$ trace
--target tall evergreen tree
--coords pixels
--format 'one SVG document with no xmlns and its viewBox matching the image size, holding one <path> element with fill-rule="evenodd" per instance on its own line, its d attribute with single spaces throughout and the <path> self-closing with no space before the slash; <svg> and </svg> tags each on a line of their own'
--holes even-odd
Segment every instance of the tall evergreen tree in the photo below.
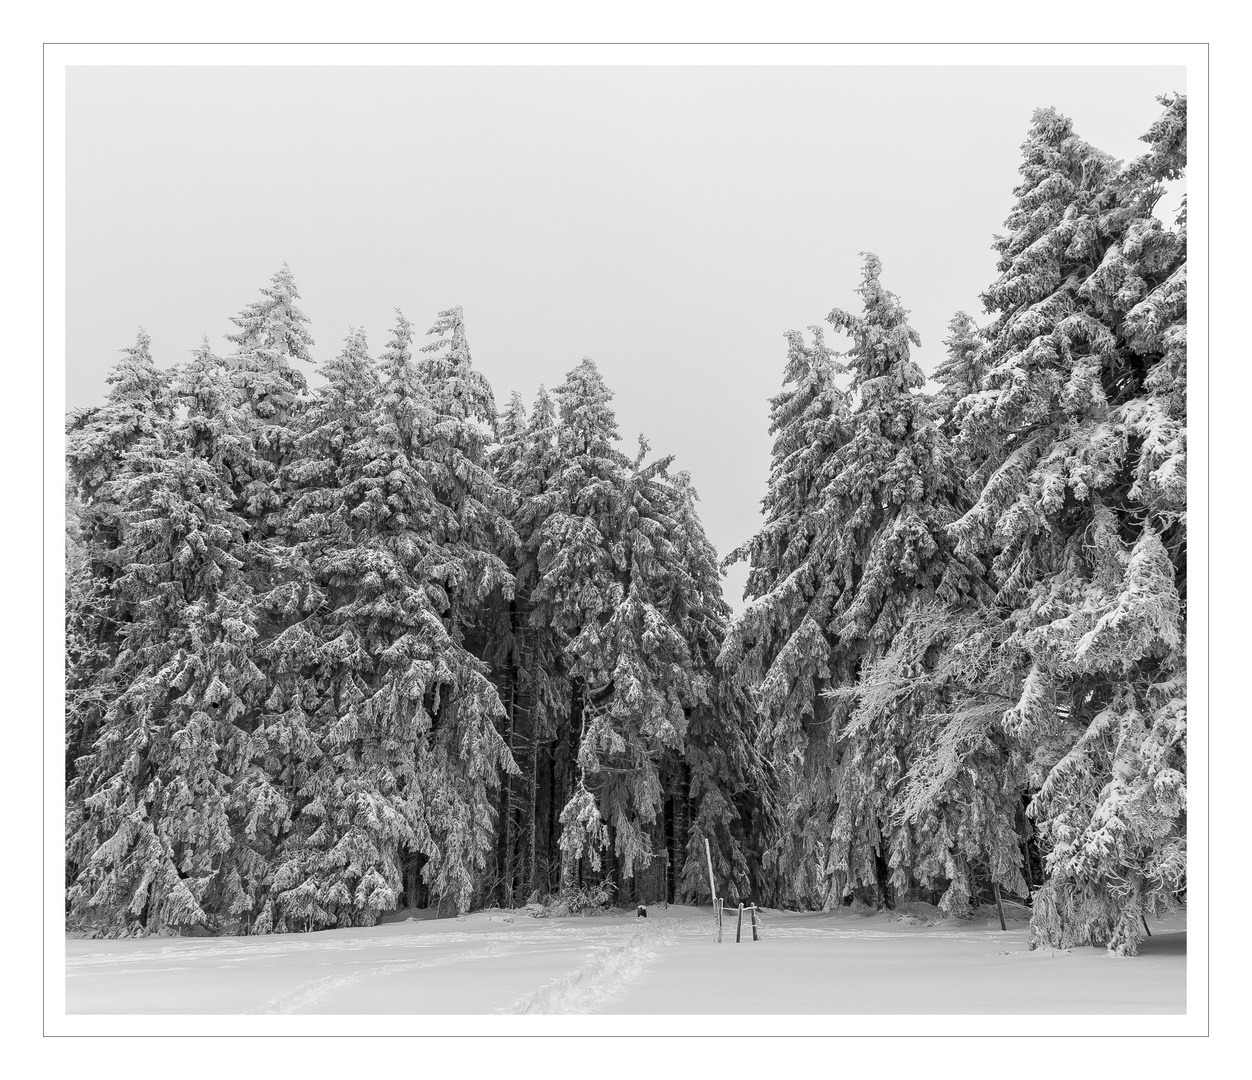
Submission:
<svg viewBox="0 0 1252 1080">
<path fill-rule="evenodd" d="M 213 389 L 210 364 L 193 365 L 186 424 L 166 418 L 122 456 L 118 473 L 99 490 L 116 507 L 122 572 L 115 585 L 130 610 L 107 679 L 116 688 L 91 753 L 82 761 L 83 810 L 69 841 L 80 868 L 67 896 L 75 918 L 121 932 L 195 924 L 215 926 L 219 915 L 240 905 L 238 853 L 232 834 L 230 765 L 238 760 L 239 720 L 265 680 L 250 656 L 255 635 L 252 596 L 240 571 L 243 523 L 232 511 L 231 491 L 218 466 L 216 441 L 197 425 L 208 421 L 205 406 L 219 419 L 229 416 L 229 386 L 221 379 Z"/>
<path fill-rule="evenodd" d="M 425 346 L 418 372 L 430 401 L 430 425 L 416 449 L 435 499 L 429 530 L 433 549 L 423 568 L 427 585 L 453 647 L 442 655 L 428 692 L 433 735 L 427 752 L 419 761 L 419 780 L 427 794 L 427 821 L 437 848 L 426 872 L 437 895 L 449 897 L 461 912 L 468 907 L 494 849 L 497 809 L 493 798 L 502 774 L 517 771 L 499 729 L 508 715 L 483 659 L 486 648 L 484 629 L 493 595 L 511 596 L 515 582 L 500 554 L 514 539 L 506 516 L 507 494 L 488 468 L 487 448 L 495 439 L 496 408 L 489 382 L 472 364 L 460 307 L 442 311 L 429 332 L 438 339 Z"/>
<path fill-rule="evenodd" d="M 244 834 L 257 853 L 256 869 L 246 884 L 247 904 L 241 915 L 243 926 L 259 933 L 273 929 L 274 908 L 270 891 L 277 853 L 290 826 L 303 769 L 297 762 L 314 754 L 308 716 L 315 706 L 299 663 L 290 659 L 306 619 L 320 601 L 306 568 L 299 564 L 294 539 L 282 531 L 292 522 L 287 509 L 291 494 L 283 469 L 293 459 L 301 414 L 307 403 L 307 382 L 300 366 L 311 361 L 308 319 L 295 303 L 300 297 L 289 267 L 284 264 L 260 295 L 231 320 L 238 330 L 226 337 L 236 348 L 226 360 L 240 401 L 251 456 L 231 469 L 234 504 L 244 524 L 243 572 L 256 597 L 258 642 L 255 648 L 268 682 L 263 702 L 250 719 L 252 761 L 239 780 L 239 801 L 248 807 Z"/>
<path fill-rule="evenodd" d="M 834 811 L 834 734 L 827 691 L 835 685 L 828 627 L 835 568 L 839 558 L 839 534 L 822 515 L 824 493 L 833 478 L 834 454 L 849 438 L 849 396 L 835 381 L 843 368 L 824 342 L 821 327 L 813 327 L 814 345 L 808 346 L 799 332 L 789 332 L 784 380 L 788 387 L 771 400 L 770 431 L 774 438 L 769 486 L 762 505 L 765 521 L 758 535 L 726 558 L 725 562 L 749 561 L 745 608 L 730 624 L 719 660 L 721 667 L 753 696 L 760 722 L 759 744 L 777 779 L 780 821 L 788 824 L 772 837 L 764 862 L 780 902 L 821 905 L 826 891 L 821 871 L 828 851 Z"/>
<path fill-rule="evenodd" d="M 990 557 L 1005 634 L 1003 650 L 1015 659 L 1003 727 L 1036 763 L 1031 809 L 1046 851 L 1047 884 L 1034 897 L 1033 939 L 1061 944 L 1095 942 L 1134 953 L 1144 912 L 1170 902 L 1184 886 L 1185 680 L 1183 629 L 1185 606 L 1185 437 L 1182 388 L 1185 377 L 1185 229 L 1169 230 L 1151 214 L 1164 180 L 1179 176 L 1185 163 L 1185 97 L 1162 98 L 1166 113 L 1147 135 L 1151 151 L 1125 167 L 1074 136 L 1071 123 L 1051 110 L 1037 112 L 1027 142 L 1008 234 L 997 240 L 1000 276 L 984 297 L 995 315 L 985 387 L 955 407 L 970 456 L 984 461 L 985 483 L 973 508 L 953 527 L 960 553 Z"/>
<path fill-rule="evenodd" d="M 611 643 L 602 639 L 602 630 L 621 598 L 611 548 L 623 510 L 628 461 L 615 444 L 619 438 L 616 418 L 609 403 L 612 396 L 592 361 L 586 357 L 554 392 L 559 411 L 556 445 L 560 466 L 545 492 L 546 513 L 541 530 L 539 554 L 540 578 L 532 594 L 539 620 L 556 630 L 568 669 L 567 709 L 559 741 L 565 744 L 558 762 L 557 799 L 561 805 L 562 888 L 578 886 L 578 861 L 587 849 L 598 869 L 600 851 L 609 841 L 598 802 L 586 785 L 586 764 L 578 761 L 585 732 L 589 690 L 598 691 L 601 706 L 611 686 Z"/>
<path fill-rule="evenodd" d="M 239 329 L 226 337 L 237 347 L 233 359 L 236 372 L 236 383 L 244 393 L 246 403 L 256 418 L 256 445 L 262 457 L 277 464 L 291 448 L 290 424 L 299 411 L 308 383 L 295 361 L 311 363 L 310 348 L 314 342 L 307 328 L 308 319 L 296 305 L 299 296 L 290 267 L 285 265 L 273 275 L 269 288 L 261 288 L 262 298 L 248 305 L 231 320 Z"/>
<path fill-rule="evenodd" d="M 930 601 L 955 599 L 968 577 L 961 564 L 947 558 L 944 529 L 955 517 L 959 498 L 957 464 L 928 399 L 919 392 L 925 378 L 910 356 L 910 346 L 920 342 L 896 296 L 880 286 L 880 262 L 872 255 L 866 257 L 862 316 L 835 309 L 829 320 L 853 339 L 853 348 L 846 354 L 857 402 L 851 417 L 851 439 L 836 451 L 827 511 L 845 539 L 840 569 L 843 588 L 832 608 L 832 631 L 837 634 L 843 685 L 832 690 L 835 722 L 841 729 L 836 812 L 829 865 L 834 895 L 847 896 L 862 888 L 870 899 L 880 900 L 909 887 L 914 836 L 900 825 L 895 806 L 909 761 L 918 704 L 896 685 L 882 683 L 880 662 L 897 636 L 908 631 L 918 610 Z"/>
<path fill-rule="evenodd" d="M 846 359 L 856 403 L 849 411 L 831 379 L 833 364 L 820 338 L 811 352 L 793 335 L 789 376 L 799 392 L 775 398 L 777 440 L 765 531 L 746 549 L 757 575 L 748 582 L 756 598 L 730 630 L 722 664 L 740 665 L 740 678 L 757 687 L 766 745 L 780 774 L 787 817 L 807 822 L 800 834 L 780 839 L 777 865 L 790 896 L 799 903 L 822 904 L 853 894 L 878 903 L 914 883 L 909 870 L 915 840 L 897 818 L 896 803 L 904 778 L 917 708 L 897 686 L 879 693 L 880 664 L 891 643 L 928 599 L 954 597 L 967 575 L 945 557 L 944 527 L 954 518 L 958 495 L 954 457 L 920 388 L 925 380 L 908 352 L 918 341 L 897 298 L 879 284 L 880 261 L 869 255 L 861 288 L 863 315 L 834 310 L 829 321 L 854 340 Z"/>
<path fill-rule="evenodd" d="M 290 268 L 285 265 L 273 276 L 270 286 L 261 290 L 262 296 L 232 318 L 239 331 L 226 337 L 237 347 L 229 359 L 235 385 L 240 390 L 253 450 L 253 458 L 237 475 L 243 486 L 235 495 L 247 527 L 248 546 L 245 570 L 269 614 L 262 627 L 262 640 L 270 640 L 295 618 L 293 583 L 300 577 L 298 571 L 285 565 L 287 540 L 277 534 L 284 519 L 286 495 L 279 473 L 294 451 L 297 420 L 306 402 L 307 382 L 298 364 L 311 362 L 308 319 L 295 304 L 299 297 Z"/>
<path fill-rule="evenodd" d="M 240 493 L 247 489 L 256 460 L 251 421 L 241 391 L 233 384 L 231 366 L 212 352 L 206 338 L 176 379 L 175 392 L 184 411 L 180 443 L 192 458 L 206 462 L 217 476 L 216 496 L 231 510 L 226 520 L 233 530 L 231 587 L 214 598 L 220 640 L 201 639 L 218 681 L 216 708 L 219 744 L 218 767 L 228 784 L 225 806 L 232 842 L 217 863 L 215 879 L 205 898 L 209 924 L 224 929 L 248 928 L 270 881 L 273 837 L 277 835 L 282 811 L 258 751 L 257 724 L 272 685 L 269 673 L 256 662 L 260 606 L 246 573 L 248 550 Z"/>
<path fill-rule="evenodd" d="M 400 816 L 389 802 L 392 787 L 367 767 L 375 735 L 366 712 L 374 670 L 373 654 L 392 643 L 377 640 L 370 602 L 381 587 L 372 550 L 371 522 L 362 504 L 362 474 L 372 465 L 371 416 L 379 391 L 379 380 L 362 332 L 352 331 L 340 353 L 321 368 L 325 379 L 299 420 L 293 458 L 281 475 L 290 500 L 282 533 L 296 540 L 293 565 L 306 576 L 300 587 L 320 599 L 314 610 L 270 643 L 266 655 L 275 679 L 260 731 L 269 774 L 280 781 L 288 806 L 265 922 L 281 929 L 366 924 L 395 905 Z"/>
<path fill-rule="evenodd" d="M 174 408 L 169 375 L 152 361 L 150 336 L 140 328 L 133 346 L 126 348 L 106 379 L 110 388 L 104 405 L 72 412 L 67 421 L 67 526 L 73 531 L 67 546 L 66 607 L 67 632 L 65 751 L 68 835 L 77 834 L 82 819 L 82 800 L 89 794 L 79 773 L 78 759 L 87 754 L 100 733 L 109 704 L 121 689 L 110 681 L 130 606 L 119 585 L 127 561 L 122 542 L 123 508 L 117 501 L 113 483 L 121 475 L 127 454 L 171 422 Z M 75 850 L 68 855 L 67 875 L 73 878 L 82 852 Z"/>
<path fill-rule="evenodd" d="M 586 840 L 595 866 L 594 822 L 605 821 L 605 847 L 619 871 L 615 885 L 633 877 L 636 864 L 646 867 L 654 855 L 649 835 L 661 804 L 660 758 L 684 746 L 688 706 L 705 695 L 703 674 L 695 673 L 688 643 L 670 620 L 666 582 L 680 555 L 673 546 L 674 523 L 669 515 L 672 499 L 666 476 L 669 458 L 646 463 L 648 445 L 641 437 L 639 451 L 615 496 L 620 500 L 608 522 L 607 609 L 585 624 L 569 646 L 572 673 L 585 687 L 579 756 L 580 788 L 562 820 L 569 825 L 576 806 L 579 824 L 563 833 L 562 842 Z"/>
</svg>

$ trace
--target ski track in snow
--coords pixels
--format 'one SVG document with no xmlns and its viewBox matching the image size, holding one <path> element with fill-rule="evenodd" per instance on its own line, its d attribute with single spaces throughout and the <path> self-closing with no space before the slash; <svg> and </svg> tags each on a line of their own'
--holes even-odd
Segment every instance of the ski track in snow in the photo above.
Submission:
<svg viewBox="0 0 1252 1080">
<path fill-rule="evenodd" d="M 508 950 L 497 947 L 488 947 L 425 960 L 410 959 L 369 966 L 348 974 L 329 976 L 309 981 L 249 1011 L 252 1014 L 285 1014 L 298 1013 L 315 1004 L 327 995 L 368 979 L 421 969 L 439 967 L 465 962 L 493 958 Z"/>
<path fill-rule="evenodd" d="M 511 1007 L 497 1011 L 509 1014 L 583 1014 L 593 1012 L 618 993 L 629 983 L 638 977 L 657 954 L 657 948 L 674 944 L 676 938 L 671 935 L 662 936 L 650 927 L 643 927 L 623 944 L 602 949 L 601 954 L 577 970 L 543 985 L 515 1001 Z"/>
</svg>

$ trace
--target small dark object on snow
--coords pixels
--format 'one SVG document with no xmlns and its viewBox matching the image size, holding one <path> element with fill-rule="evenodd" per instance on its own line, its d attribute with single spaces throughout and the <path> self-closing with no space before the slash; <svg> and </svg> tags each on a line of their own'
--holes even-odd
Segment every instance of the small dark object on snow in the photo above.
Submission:
<svg viewBox="0 0 1252 1080">
<path fill-rule="evenodd" d="M 640 905 L 637 909 L 637 917 L 647 917 L 647 910 L 644 905 Z"/>
</svg>

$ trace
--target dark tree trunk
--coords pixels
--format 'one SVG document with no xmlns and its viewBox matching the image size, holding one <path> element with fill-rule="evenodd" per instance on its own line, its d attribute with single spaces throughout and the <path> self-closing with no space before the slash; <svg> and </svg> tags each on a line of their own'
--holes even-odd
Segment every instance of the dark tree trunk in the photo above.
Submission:
<svg viewBox="0 0 1252 1080">
<path fill-rule="evenodd" d="M 500 874 L 499 899 L 501 907 L 512 907 L 514 895 L 513 847 L 514 841 L 512 816 L 513 812 L 512 799 L 513 776 L 506 772 L 500 787 L 497 833 L 497 867 Z M 515 715 L 517 696 L 517 669 L 514 663 L 508 673 L 508 692 L 504 702 L 506 710 L 504 738 L 512 758 L 516 749 L 515 732 L 516 728 Z"/>
<path fill-rule="evenodd" d="M 1043 857 L 1038 845 L 1037 835 L 1030 817 L 1026 811 L 1032 797 L 1028 794 L 1022 796 L 1021 825 L 1021 843 L 1023 858 L 1023 877 L 1027 886 L 1026 902 L 1031 903 L 1035 883 L 1043 880 Z M 1037 865 L 1039 874 L 1034 871 Z"/>
<path fill-rule="evenodd" d="M 663 811 L 663 823 L 664 861 L 663 872 L 664 876 L 662 884 L 664 900 L 668 903 L 675 901 L 674 882 L 673 876 L 675 841 L 674 816 L 675 800 L 671 783 L 671 789 L 665 801 Z"/>
<path fill-rule="evenodd" d="M 565 744 L 564 739 L 558 738 L 549 745 L 547 759 L 548 787 L 547 826 L 545 841 L 545 892 L 552 892 L 551 869 L 559 849 L 557 845 L 557 832 L 559 821 L 558 800 L 562 781 L 560 777 L 562 749 Z"/>
<path fill-rule="evenodd" d="M 538 747 L 538 733 L 534 730 L 533 715 L 531 719 L 528 788 L 526 863 L 523 879 L 527 882 L 526 888 L 528 897 L 538 890 L 537 871 L 536 863 L 537 857 L 538 777 L 539 756 Z"/>
<path fill-rule="evenodd" d="M 886 860 L 880 852 L 876 850 L 875 855 L 876 898 L 875 906 L 894 909 L 895 905 L 894 891 L 890 883 L 890 871 Z"/>
<path fill-rule="evenodd" d="M 405 889 L 402 899 L 404 908 L 418 908 L 426 906 L 428 899 L 428 892 L 421 879 L 421 871 L 427 861 L 426 855 L 409 851 L 403 856 L 402 867 L 402 879 L 405 883 Z"/>
<path fill-rule="evenodd" d="M 690 767 L 685 763 L 680 763 L 678 788 L 675 794 L 676 816 L 674 832 L 674 845 L 672 861 L 675 893 L 677 901 L 686 860 L 691 827 L 690 784 Z"/>
<path fill-rule="evenodd" d="M 584 696 L 581 680 L 575 678 L 571 683 L 570 711 L 569 722 L 562 748 L 561 760 L 562 768 L 559 815 L 574 793 L 574 777 L 579 775 L 577 761 L 581 732 Z M 580 861 L 561 857 L 561 889 L 580 887 L 582 877 Z"/>
<path fill-rule="evenodd" d="M 603 879 L 604 884 L 612 888 L 612 896 L 617 896 L 621 888 L 620 874 L 616 873 L 616 858 L 615 851 L 616 829 L 610 823 L 607 827 L 608 841 L 608 847 L 603 856 L 603 864 L 604 868 Z"/>
</svg>

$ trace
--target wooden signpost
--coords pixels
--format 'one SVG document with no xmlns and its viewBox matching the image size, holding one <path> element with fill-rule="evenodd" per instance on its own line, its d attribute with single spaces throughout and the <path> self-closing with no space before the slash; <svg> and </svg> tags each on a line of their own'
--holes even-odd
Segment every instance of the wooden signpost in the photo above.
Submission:
<svg viewBox="0 0 1252 1080">
<path fill-rule="evenodd" d="M 710 881 L 710 888 L 713 902 L 716 936 L 717 943 L 721 942 L 722 921 L 721 916 L 721 907 L 716 891 L 711 854 L 711 850 L 708 838 L 705 838 L 706 856 Z"/>
<path fill-rule="evenodd" d="M 724 903 L 717 895 L 709 840 L 705 838 L 706 857 L 709 875 L 710 891 L 713 898 L 713 909 L 715 925 L 715 939 L 719 944 L 722 940 L 722 931 Z M 756 905 L 752 904 L 748 907 L 753 941 L 759 941 L 757 910 Z M 741 901 L 738 906 L 735 943 L 740 943 L 742 939 L 742 929 L 745 906 Z"/>
</svg>

